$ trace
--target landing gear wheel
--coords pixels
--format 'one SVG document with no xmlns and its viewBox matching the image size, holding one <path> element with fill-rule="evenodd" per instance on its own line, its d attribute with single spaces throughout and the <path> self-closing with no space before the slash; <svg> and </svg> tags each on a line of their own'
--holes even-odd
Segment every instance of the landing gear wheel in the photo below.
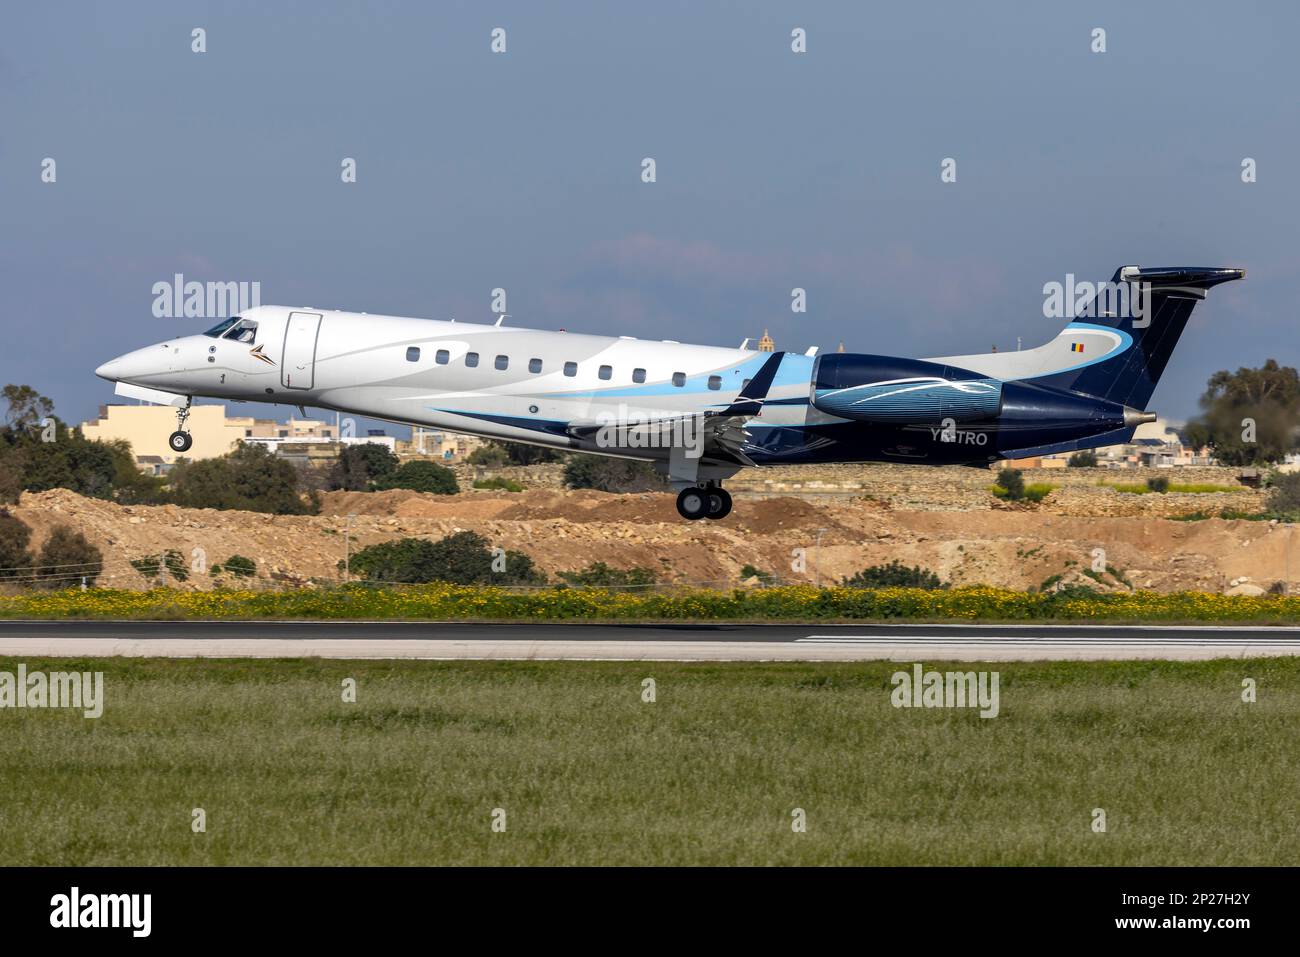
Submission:
<svg viewBox="0 0 1300 957">
<path fill-rule="evenodd" d="M 682 517 L 689 520 L 698 520 L 706 517 L 710 510 L 710 492 L 699 488 L 692 487 L 682 490 L 679 494 L 677 500 L 677 509 Z"/>
<path fill-rule="evenodd" d="M 732 509 L 732 496 L 721 487 L 708 490 L 709 508 L 707 517 L 712 520 L 719 520 L 726 517 Z"/>
<path fill-rule="evenodd" d="M 191 448 L 193 440 L 190 433 L 178 430 L 170 435 L 169 440 L 169 445 L 172 450 L 179 453 L 187 451 Z"/>
</svg>

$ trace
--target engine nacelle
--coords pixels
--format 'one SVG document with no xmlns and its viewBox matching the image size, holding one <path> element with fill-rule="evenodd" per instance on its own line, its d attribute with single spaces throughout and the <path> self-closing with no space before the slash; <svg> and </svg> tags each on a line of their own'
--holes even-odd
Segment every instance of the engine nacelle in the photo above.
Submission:
<svg viewBox="0 0 1300 957">
<path fill-rule="evenodd" d="M 967 370 L 924 361 L 881 356 L 836 353 L 819 357 L 814 371 L 812 405 L 819 410 L 846 419 L 893 424 L 939 422 L 945 419 L 966 423 L 999 415 L 1002 398 L 1002 382 Z"/>
</svg>

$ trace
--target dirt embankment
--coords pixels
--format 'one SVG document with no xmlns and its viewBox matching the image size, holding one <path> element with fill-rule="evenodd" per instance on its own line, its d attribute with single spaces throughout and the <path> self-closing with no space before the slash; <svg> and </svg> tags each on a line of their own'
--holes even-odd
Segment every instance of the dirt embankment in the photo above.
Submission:
<svg viewBox="0 0 1300 957">
<path fill-rule="evenodd" d="M 320 516 L 282 516 L 161 506 L 121 506 L 60 490 L 24 495 L 15 513 L 32 528 L 36 546 L 61 521 L 83 532 L 104 554 L 107 566 L 101 584 L 142 589 L 151 583 L 130 561 L 173 550 L 190 566 L 199 560 L 205 569 L 236 554 L 255 559 L 260 576 L 292 581 L 339 578 L 339 563 L 347 551 L 403 536 L 440 537 L 462 530 L 474 530 L 502 547 L 526 551 L 549 576 L 599 560 L 620 567 L 652 567 L 661 581 L 738 584 L 745 564 L 786 580 L 834 581 L 874 564 L 897 560 L 930 568 L 946 581 L 1024 589 L 1055 580 L 1112 588 L 1225 590 L 1245 578 L 1250 587 L 1267 587 L 1290 576 L 1293 592 L 1300 577 L 1300 542 L 1294 526 L 1239 520 L 1172 521 L 1159 515 L 1236 508 L 1258 510 L 1261 494 L 1250 490 L 1194 495 L 1132 495 L 1074 480 L 1036 506 L 1009 506 L 988 495 L 989 474 L 969 470 L 912 470 L 917 476 L 889 469 L 859 474 L 860 492 L 766 494 L 740 489 L 733 514 L 722 522 L 687 523 L 677 516 L 671 495 L 533 489 L 522 493 L 474 492 L 439 497 L 411 492 L 327 493 Z M 180 587 L 211 587 L 207 570 L 191 575 Z M 966 510 L 953 510 L 952 503 L 969 500 Z"/>
</svg>

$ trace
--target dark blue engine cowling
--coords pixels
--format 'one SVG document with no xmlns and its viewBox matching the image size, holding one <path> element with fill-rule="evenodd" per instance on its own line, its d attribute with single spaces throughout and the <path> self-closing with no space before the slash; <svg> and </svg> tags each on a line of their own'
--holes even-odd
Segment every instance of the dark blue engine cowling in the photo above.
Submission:
<svg viewBox="0 0 1300 957">
<path fill-rule="evenodd" d="M 894 357 L 836 353 L 819 357 L 814 370 L 812 405 L 823 412 L 848 419 L 885 423 L 914 423 L 939 422 L 946 418 L 960 423 L 998 416 L 1001 406 L 1002 382 L 967 370 L 936 363 Z"/>
</svg>

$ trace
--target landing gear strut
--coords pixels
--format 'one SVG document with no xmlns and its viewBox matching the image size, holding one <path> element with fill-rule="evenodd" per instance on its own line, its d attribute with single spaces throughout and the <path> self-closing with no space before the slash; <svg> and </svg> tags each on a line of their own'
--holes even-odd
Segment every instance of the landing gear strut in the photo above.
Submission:
<svg viewBox="0 0 1300 957">
<path fill-rule="evenodd" d="M 183 453 L 191 448 L 193 441 L 191 434 L 183 429 L 189 416 L 191 399 L 187 399 L 186 404 L 177 410 L 177 429 L 169 437 L 169 446 L 174 452 Z"/>
<path fill-rule="evenodd" d="M 732 497 L 721 486 L 713 483 L 707 483 L 702 485 L 685 488 L 679 494 L 677 500 L 677 508 L 681 516 L 689 520 L 698 520 L 704 518 L 719 520 L 729 514 L 732 508 Z"/>
</svg>

